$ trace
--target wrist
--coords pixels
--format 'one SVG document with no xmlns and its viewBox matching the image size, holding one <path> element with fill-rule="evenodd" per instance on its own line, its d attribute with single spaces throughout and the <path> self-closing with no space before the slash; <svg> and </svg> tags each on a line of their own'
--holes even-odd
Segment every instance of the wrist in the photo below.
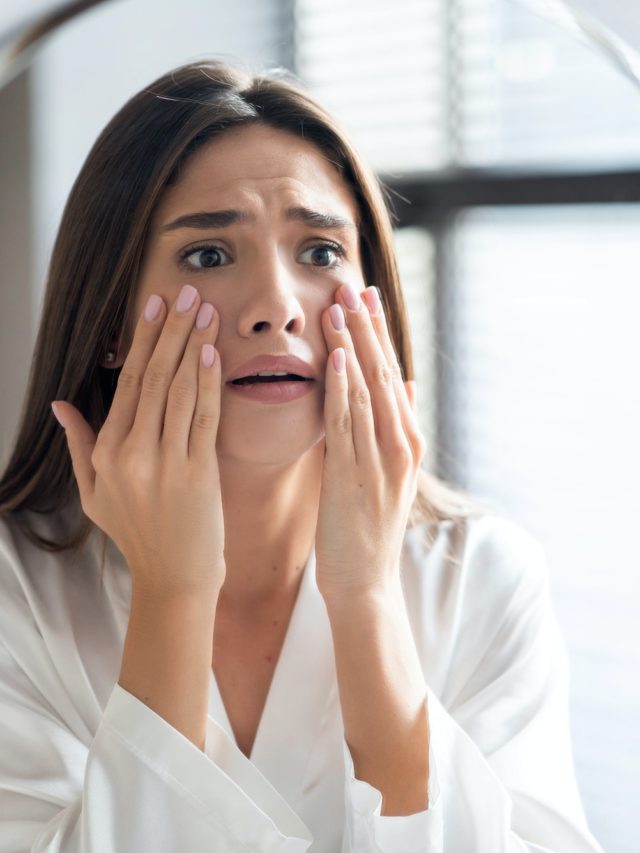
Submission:
<svg viewBox="0 0 640 853">
<path fill-rule="evenodd" d="M 181 611 L 192 615 L 207 614 L 215 615 L 220 591 L 219 587 L 213 585 L 207 588 L 177 587 L 169 587 L 144 581 L 133 581 L 131 589 L 131 608 L 148 609 L 154 612 Z"/>
<path fill-rule="evenodd" d="M 360 612 L 367 612 L 383 610 L 400 605 L 404 606 L 404 597 L 399 575 L 383 585 L 379 584 L 359 587 L 345 586 L 321 590 L 322 597 L 329 612 L 342 613 L 353 615 L 355 611 Z"/>
</svg>

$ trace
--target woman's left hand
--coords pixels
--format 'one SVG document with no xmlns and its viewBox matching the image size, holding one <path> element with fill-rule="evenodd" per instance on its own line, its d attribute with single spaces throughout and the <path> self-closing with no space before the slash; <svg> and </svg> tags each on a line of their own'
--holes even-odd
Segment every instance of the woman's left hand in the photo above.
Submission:
<svg viewBox="0 0 640 853">
<path fill-rule="evenodd" d="M 426 450 L 426 441 L 419 429 L 415 408 L 415 382 L 403 381 L 400 367 L 392 345 L 382 305 L 372 315 L 358 293 L 359 310 L 352 310 L 348 304 L 347 285 L 341 285 L 336 294 L 336 303 L 321 318 L 329 353 L 325 378 L 325 452 L 315 544 L 317 586 L 323 597 L 345 601 L 367 592 L 384 592 L 399 586 L 399 559 L 409 513 L 416 494 L 418 471 Z M 346 351 L 345 372 L 337 372 L 334 366 L 334 352 L 341 347 Z M 346 314 L 346 326 L 340 330 L 333 327 L 331 311 Z M 371 287 L 363 291 L 370 305 L 380 305 L 375 289 Z"/>
</svg>

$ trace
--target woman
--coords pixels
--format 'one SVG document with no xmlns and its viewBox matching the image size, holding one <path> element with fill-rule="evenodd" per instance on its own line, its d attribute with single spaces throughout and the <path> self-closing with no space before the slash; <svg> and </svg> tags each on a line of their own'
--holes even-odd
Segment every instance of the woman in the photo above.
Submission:
<svg viewBox="0 0 640 853">
<path fill-rule="evenodd" d="M 113 118 L 92 149 L 72 190 L 54 250 L 21 430 L 0 487 L 2 592 L 5 602 L 0 649 L 0 851 L 324 851 L 594 851 L 575 783 L 568 726 L 566 653 L 551 609 L 543 550 L 524 530 L 466 500 L 420 468 L 426 446 L 416 421 L 407 320 L 393 255 L 391 224 L 378 183 L 328 115 L 282 74 L 256 76 L 213 62 L 179 67 L 136 96 Z M 64 431 L 49 417 L 51 400 Z"/>
</svg>

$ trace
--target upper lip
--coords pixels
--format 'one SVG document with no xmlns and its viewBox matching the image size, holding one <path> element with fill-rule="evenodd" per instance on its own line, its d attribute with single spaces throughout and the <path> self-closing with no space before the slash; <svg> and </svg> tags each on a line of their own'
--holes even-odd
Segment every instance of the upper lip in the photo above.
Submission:
<svg viewBox="0 0 640 853">
<path fill-rule="evenodd" d="M 261 354 L 240 365 L 229 376 L 226 382 L 229 382 L 264 371 L 284 371 L 310 379 L 314 378 L 313 368 L 306 362 L 292 354 L 280 355 Z"/>
</svg>

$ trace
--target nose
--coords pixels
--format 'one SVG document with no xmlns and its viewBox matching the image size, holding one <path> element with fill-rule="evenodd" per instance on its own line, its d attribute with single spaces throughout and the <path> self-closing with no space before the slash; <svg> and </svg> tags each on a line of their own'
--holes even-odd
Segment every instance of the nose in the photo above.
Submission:
<svg viewBox="0 0 640 853">
<path fill-rule="evenodd" d="M 243 288 L 246 298 L 238 316 L 239 334 L 248 337 L 258 332 L 275 334 L 285 331 L 291 334 L 300 335 L 304 328 L 305 318 L 300 299 L 300 281 L 296 279 L 295 271 L 288 267 L 274 248 L 267 257 L 262 253 L 262 258 L 248 286 Z"/>
</svg>

